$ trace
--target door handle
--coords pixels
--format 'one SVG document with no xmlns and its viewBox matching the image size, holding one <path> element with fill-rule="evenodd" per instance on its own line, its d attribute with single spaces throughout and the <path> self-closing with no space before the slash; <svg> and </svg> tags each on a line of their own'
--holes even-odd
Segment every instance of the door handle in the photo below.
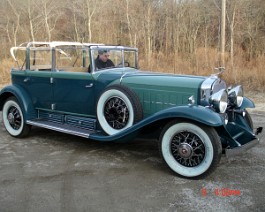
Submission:
<svg viewBox="0 0 265 212">
<path fill-rule="evenodd" d="M 30 79 L 28 76 L 27 78 L 26 78 L 23 80 L 25 83 L 31 80 Z"/>
<path fill-rule="evenodd" d="M 93 83 L 89 83 L 91 84 L 85 86 L 86 88 L 90 88 L 93 87 Z"/>
</svg>

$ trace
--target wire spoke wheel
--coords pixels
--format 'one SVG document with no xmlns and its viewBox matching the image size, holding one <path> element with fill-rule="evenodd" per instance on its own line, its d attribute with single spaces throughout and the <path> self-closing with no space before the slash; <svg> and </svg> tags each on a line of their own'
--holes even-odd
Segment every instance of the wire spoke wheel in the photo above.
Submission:
<svg viewBox="0 0 265 212">
<path fill-rule="evenodd" d="M 17 100 L 15 97 L 9 97 L 4 104 L 3 109 L 2 115 L 3 117 L 3 122 L 6 129 L 11 136 L 18 137 L 25 137 L 29 134 L 31 127 L 25 123 L 25 121 L 23 117 L 23 114 L 22 109 Z"/>
<path fill-rule="evenodd" d="M 22 125 L 22 120 L 21 115 L 19 111 L 16 107 L 13 106 L 9 108 L 7 118 L 11 127 L 15 130 L 18 130 Z"/>
<path fill-rule="evenodd" d="M 107 123 L 112 127 L 115 129 L 120 129 L 124 128 L 127 124 L 129 119 L 129 110 L 124 100 L 118 97 L 111 97 L 106 103 L 104 107 L 104 114 L 106 118 Z"/>
<path fill-rule="evenodd" d="M 204 144 L 200 138 L 195 134 L 190 132 L 185 131 L 177 134 L 173 137 L 171 144 L 171 150 L 172 154 L 176 160 L 177 161 L 182 165 L 188 167 L 194 167 L 200 164 L 203 160 L 205 156 L 205 148 Z"/>
<path fill-rule="evenodd" d="M 183 177 L 192 178 L 200 178 L 206 176 L 214 170 L 217 166 L 220 160 L 222 148 L 220 139 L 215 129 L 212 127 L 190 121 L 178 119 L 167 124 L 162 131 L 159 141 L 159 147 L 162 158 L 169 168 L 177 174 Z"/>
<path fill-rule="evenodd" d="M 101 128 L 109 135 L 113 135 L 122 131 L 130 127 L 134 124 L 141 120 L 143 116 L 142 105 L 141 107 L 140 101 L 137 95 L 132 90 L 125 86 L 121 85 L 111 85 L 104 90 L 100 96 L 97 103 L 97 118 Z"/>
</svg>

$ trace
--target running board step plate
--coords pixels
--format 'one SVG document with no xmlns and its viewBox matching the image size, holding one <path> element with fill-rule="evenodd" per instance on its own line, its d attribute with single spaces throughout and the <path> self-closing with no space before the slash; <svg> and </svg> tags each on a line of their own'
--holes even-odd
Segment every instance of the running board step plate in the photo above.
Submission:
<svg viewBox="0 0 265 212">
<path fill-rule="evenodd" d="M 26 123 L 30 125 L 35 126 L 52 130 L 60 132 L 65 133 L 82 137 L 87 138 L 89 138 L 90 134 L 98 133 L 97 132 L 97 131 L 90 129 L 83 129 L 76 127 L 72 126 L 74 125 L 65 124 L 61 124 L 47 121 L 39 120 L 28 120 Z"/>
</svg>

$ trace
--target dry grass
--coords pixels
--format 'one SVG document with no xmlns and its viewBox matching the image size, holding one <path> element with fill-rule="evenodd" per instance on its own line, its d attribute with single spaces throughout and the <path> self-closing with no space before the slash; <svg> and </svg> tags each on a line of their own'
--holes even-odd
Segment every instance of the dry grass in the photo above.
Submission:
<svg viewBox="0 0 265 212">
<path fill-rule="evenodd" d="M 149 63 L 144 60 L 140 60 L 140 68 L 145 70 L 149 70 L 169 73 L 197 75 L 208 76 L 215 73 L 214 68 L 222 66 L 220 62 L 220 54 L 214 49 L 207 49 L 201 48 L 197 49 L 196 53 L 192 55 L 165 55 L 161 53 L 153 54 Z M 264 71 L 265 61 L 265 56 L 261 56 L 257 58 L 247 61 L 245 56 L 243 52 L 238 51 L 237 55 L 235 55 L 232 62 L 229 56 L 230 55 L 226 55 L 225 64 L 226 71 L 221 76 L 226 80 L 228 85 L 241 84 L 248 90 L 255 92 L 265 92 L 265 75 Z"/>
<path fill-rule="evenodd" d="M 14 64 L 14 63 L 12 59 L 3 59 L 2 61 L 1 59 L 0 72 L 0 88 L 4 86 L 5 85 L 10 83 L 10 70 L 12 66 L 13 68 Z"/>
<path fill-rule="evenodd" d="M 219 61 L 220 56 L 217 50 L 211 49 L 198 48 L 195 53 L 191 55 L 187 54 L 176 54 L 166 55 L 162 53 L 156 53 L 151 56 L 148 63 L 148 58 L 140 54 L 140 69 L 153 71 L 160 72 L 180 74 L 186 74 L 208 76 L 215 73 L 213 68 L 221 66 Z M 252 92 L 265 92 L 265 75 L 264 71 L 265 63 L 265 56 L 260 56 L 247 62 L 244 52 L 236 51 L 233 64 L 228 55 L 226 55 L 226 70 L 222 77 L 230 84 L 242 84 L 247 91 Z M 4 85 L 10 83 L 10 68 L 15 65 L 12 59 L 5 59 L 1 61 L 0 72 L 0 88 Z"/>
</svg>

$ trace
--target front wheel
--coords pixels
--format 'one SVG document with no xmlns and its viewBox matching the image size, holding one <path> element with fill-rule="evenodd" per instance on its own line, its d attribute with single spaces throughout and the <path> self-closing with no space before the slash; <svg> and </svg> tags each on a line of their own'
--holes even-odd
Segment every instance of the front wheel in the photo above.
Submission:
<svg viewBox="0 0 265 212">
<path fill-rule="evenodd" d="M 217 133 L 214 128 L 206 126 L 201 124 L 189 122 L 181 122 L 177 120 L 166 125 L 161 134 L 160 139 L 159 145 L 161 154 L 163 159 L 170 169 L 180 176 L 188 178 L 199 178 L 204 177 L 212 172 L 217 166 L 220 160 L 221 156 L 221 151 L 222 149 L 220 139 Z"/>
<path fill-rule="evenodd" d="M 2 114 L 3 118 L 3 122 L 6 129 L 11 136 L 16 137 L 24 137 L 28 135 L 30 131 L 31 127 L 25 123 L 22 110 L 16 98 L 14 97 L 9 97 L 4 104 Z"/>
</svg>

